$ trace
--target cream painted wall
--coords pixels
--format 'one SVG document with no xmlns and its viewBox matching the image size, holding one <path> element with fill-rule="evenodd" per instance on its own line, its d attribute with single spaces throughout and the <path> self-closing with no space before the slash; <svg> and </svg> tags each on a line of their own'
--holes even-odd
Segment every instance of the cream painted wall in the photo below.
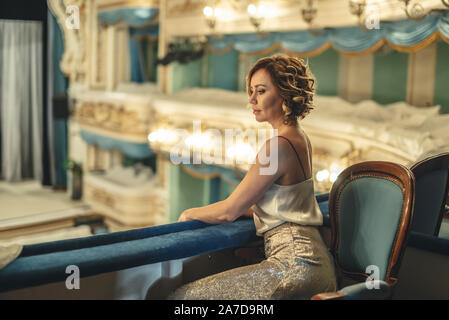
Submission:
<svg viewBox="0 0 449 320">
<path fill-rule="evenodd" d="M 409 54 L 407 93 L 407 102 L 416 106 L 430 106 L 434 104 L 435 79 L 437 48 L 437 43 L 435 42 L 415 53 Z"/>
<path fill-rule="evenodd" d="M 208 28 L 202 12 L 205 5 L 204 0 L 160 0 L 160 6 L 166 10 L 166 21 L 161 19 L 161 23 L 166 23 L 166 36 L 182 36 L 211 34 L 212 30 Z M 276 16 L 262 23 L 262 29 L 266 31 L 303 30 L 308 28 L 301 15 L 301 10 L 305 1 L 289 0 L 276 0 L 275 3 L 277 7 Z M 349 12 L 348 0 L 320 0 L 316 2 L 317 14 L 313 24 L 318 27 L 339 27 L 357 25 L 358 21 L 356 17 Z M 243 1 L 230 0 L 221 2 L 222 10 L 230 12 L 230 17 L 218 20 L 215 28 L 218 33 L 239 33 L 254 32 L 255 28 L 250 24 L 247 12 L 247 3 Z M 374 2 L 369 6 L 378 8 L 381 21 L 406 19 L 406 16 L 400 1 L 395 2 L 383 0 Z M 427 10 L 431 8 L 445 8 L 440 0 L 419 0 L 420 4 Z"/>
<path fill-rule="evenodd" d="M 367 99 L 371 99 L 372 95 L 373 65 L 373 55 L 371 54 L 366 56 L 356 57 L 340 55 L 339 68 L 340 66 L 339 81 L 339 96 L 348 101 L 355 103 Z"/>
</svg>

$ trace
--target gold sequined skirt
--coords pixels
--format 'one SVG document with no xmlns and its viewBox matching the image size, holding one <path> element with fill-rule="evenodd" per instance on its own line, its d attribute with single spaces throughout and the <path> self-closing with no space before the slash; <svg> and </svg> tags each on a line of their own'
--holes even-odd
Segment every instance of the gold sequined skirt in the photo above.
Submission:
<svg viewBox="0 0 449 320">
<path fill-rule="evenodd" d="M 333 260 L 324 243 L 317 227 L 311 226 L 304 226 L 292 223 L 285 223 L 264 233 L 264 242 L 266 259 L 259 263 L 233 269 L 206 277 L 183 286 L 170 295 L 169 299 L 205 300 L 209 299 L 216 300 L 235 300 L 302 299 L 309 299 L 317 293 L 336 291 L 336 280 Z"/>
</svg>

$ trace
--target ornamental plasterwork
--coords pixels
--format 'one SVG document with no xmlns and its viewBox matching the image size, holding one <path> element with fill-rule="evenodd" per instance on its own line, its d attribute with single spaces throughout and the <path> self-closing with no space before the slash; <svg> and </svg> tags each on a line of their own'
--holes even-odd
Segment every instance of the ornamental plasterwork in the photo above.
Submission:
<svg viewBox="0 0 449 320">
<path fill-rule="evenodd" d="M 209 6 L 214 4 L 214 3 L 218 5 L 222 8 L 231 10 L 235 13 L 242 12 L 247 12 L 247 6 L 252 2 L 248 0 L 221 0 L 216 1 L 204 0 L 168 0 L 168 16 L 174 16 L 185 15 L 186 13 L 191 14 L 198 14 L 202 15 L 203 10 L 205 6 Z M 277 0 L 277 2 L 282 2 L 279 0 Z M 281 1 L 285 3 L 285 0 Z"/>
<path fill-rule="evenodd" d="M 115 205 L 114 196 L 109 194 L 103 190 L 102 189 L 92 188 L 90 191 L 91 198 L 98 202 L 99 202 L 105 205 L 110 208 L 114 209 Z"/>
<path fill-rule="evenodd" d="M 154 187 L 153 193 L 149 193 L 144 197 L 134 197 L 107 191 L 97 184 L 101 181 L 106 181 L 96 176 L 89 176 L 85 179 L 85 189 L 87 201 L 96 211 L 105 215 L 125 225 L 147 225 L 160 224 L 161 221 L 166 221 L 168 212 L 167 203 L 165 196 L 161 196 L 161 189 Z"/>
<path fill-rule="evenodd" d="M 177 16 L 182 15 L 186 13 L 195 14 L 201 13 L 206 3 L 206 1 L 202 0 L 185 0 L 183 1 L 173 1 L 172 3 L 168 2 L 168 11 L 167 9 L 168 16 Z"/>
<path fill-rule="evenodd" d="M 95 102 L 80 102 L 75 111 L 75 119 L 79 124 L 83 124 L 117 133 L 136 135 L 141 135 L 146 137 L 148 128 L 148 119 L 143 119 L 136 111 L 128 110 L 122 105 L 117 105 L 101 102 L 93 103 Z"/>
<path fill-rule="evenodd" d="M 87 15 L 89 11 L 87 6 L 91 5 L 92 0 L 47 0 L 48 5 L 55 16 L 60 27 L 64 38 L 64 53 L 60 65 L 61 69 L 65 75 L 69 78 L 70 82 L 75 82 L 84 83 L 86 77 L 87 69 L 86 49 L 87 37 L 89 31 L 87 27 Z"/>
</svg>

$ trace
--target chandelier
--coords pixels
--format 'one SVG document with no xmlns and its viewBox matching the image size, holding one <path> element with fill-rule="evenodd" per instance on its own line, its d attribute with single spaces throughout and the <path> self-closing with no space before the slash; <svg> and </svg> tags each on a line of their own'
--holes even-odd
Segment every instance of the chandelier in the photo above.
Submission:
<svg viewBox="0 0 449 320">
<path fill-rule="evenodd" d="M 207 25 L 211 31 L 214 31 L 217 21 L 221 15 L 222 11 L 220 7 L 216 5 L 212 5 L 214 6 L 208 6 L 204 7 L 203 12 L 205 19 Z"/>
<path fill-rule="evenodd" d="M 250 1 L 247 7 L 247 11 L 249 18 L 250 23 L 253 25 L 259 38 L 264 38 L 269 34 L 262 32 L 261 27 L 265 20 L 275 17 L 277 13 L 276 6 L 273 2 L 268 2 Z"/>
</svg>

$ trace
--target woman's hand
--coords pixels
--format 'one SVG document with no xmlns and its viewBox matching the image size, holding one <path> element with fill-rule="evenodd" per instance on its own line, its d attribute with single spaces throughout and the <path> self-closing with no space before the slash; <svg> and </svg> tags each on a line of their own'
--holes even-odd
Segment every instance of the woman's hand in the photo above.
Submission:
<svg viewBox="0 0 449 320">
<path fill-rule="evenodd" d="M 191 217 L 195 216 L 193 215 L 196 209 L 197 208 L 191 208 L 184 211 L 183 212 L 178 219 L 178 222 L 182 222 L 191 220 L 195 220 Z"/>
</svg>

